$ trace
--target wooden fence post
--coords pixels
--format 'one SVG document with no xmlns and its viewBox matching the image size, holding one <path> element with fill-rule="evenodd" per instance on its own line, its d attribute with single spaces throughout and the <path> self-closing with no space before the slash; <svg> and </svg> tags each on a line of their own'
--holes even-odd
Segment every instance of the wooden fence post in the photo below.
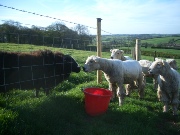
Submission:
<svg viewBox="0 0 180 135">
<path fill-rule="evenodd" d="M 156 57 L 157 57 L 156 52 L 155 50 L 154 55 L 154 62 Z"/>
<path fill-rule="evenodd" d="M 135 51 L 136 55 L 136 59 L 138 62 L 141 58 L 141 54 L 140 49 L 141 47 L 140 40 L 136 39 Z"/>
<path fill-rule="evenodd" d="M 102 19 L 101 18 L 97 18 L 97 56 L 101 57 L 101 53 L 102 49 L 101 44 L 101 21 Z M 102 83 L 102 71 L 98 70 L 97 73 L 97 83 Z"/>
</svg>

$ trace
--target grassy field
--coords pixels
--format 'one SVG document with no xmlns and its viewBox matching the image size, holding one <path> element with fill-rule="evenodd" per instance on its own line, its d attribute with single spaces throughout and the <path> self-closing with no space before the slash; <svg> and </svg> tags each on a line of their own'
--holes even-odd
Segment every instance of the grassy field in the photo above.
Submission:
<svg viewBox="0 0 180 135">
<path fill-rule="evenodd" d="M 141 59 L 145 59 L 152 60 L 153 62 L 155 51 L 156 53 L 156 55 L 157 57 L 161 57 L 161 56 L 162 54 L 168 57 L 162 57 L 163 58 L 174 58 L 175 55 L 177 58 L 180 58 L 180 50 L 172 49 L 160 49 L 148 47 L 147 48 L 143 47 L 141 47 L 141 51 L 142 53 L 146 52 L 146 56 L 143 56 L 142 54 Z M 125 50 L 129 50 L 130 53 L 131 51 L 134 47 L 120 47 L 117 49 Z"/>
<path fill-rule="evenodd" d="M 151 39 L 143 39 L 143 36 L 141 42 L 142 43 L 146 43 L 154 45 L 168 43 L 169 41 L 175 39 L 173 40 L 178 40 L 174 43 L 179 44 L 180 44 L 180 40 L 177 39 L 180 39 L 180 37 L 174 36 L 166 36 L 164 37 L 158 37 L 160 38 L 151 37 Z M 122 36 L 102 36 L 102 38 L 103 42 L 107 42 L 112 41 L 117 39 L 121 39 L 128 40 L 125 38 L 129 37 L 125 35 L 124 36 L 120 35 Z M 141 39 L 141 38 L 142 37 L 138 38 Z"/>
<path fill-rule="evenodd" d="M 148 79 L 146 88 L 145 89 L 145 97 L 141 101 L 138 97 L 137 90 L 133 91 L 131 96 L 125 98 L 125 104 L 119 108 L 117 99 L 109 104 L 109 107 L 106 113 L 98 116 L 93 117 L 86 114 L 84 106 L 84 96 L 83 89 L 89 87 L 97 87 L 108 88 L 108 85 L 103 76 L 103 80 L 102 84 L 96 84 L 96 72 L 88 73 L 82 71 L 79 73 L 72 73 L 68 80 L 66 80 L 51 90 L 50 94 L 46 96 L 42 89 L 38 98 L 35 95 L 35 90 L 13 90 L 5 94 L 1 93 L 0 96 L 0 134 L 3 135 L 41 135 L 46 134 L 57 135 L 61 134 L 70 135 L 119 135 L 167 135 L 171 134 L 176 135 L 180 135 L 180 118 L 175 120 L 172 114 L 172 110 L 171 108 L 167 114 L 162 113 L 162 104 L 157 99 L 156 91 L 153 90 L 152 80 Z M 0 50 L 9 51 L 31 51 L 41 49 L 50 49 L 54 51 L 60 51 L 73 57 L 82 67 L 85 62 L 86 58 L 91 55 L 96 55 L 96 52 L 69 49 L 55 48 L 40 46 L 27 45 L 7 44 L 0 44 Z M 102 52 L 103 57 L 109 58 L 111 52 Z M 141 56 L 144 58 L 152 60 L 152 57 L 148 56 Z M 180 68 L 180 59 L 177 59 L 178 65 Z"/>
<path fill-rule="evenodd" d="M 142 43 L 147 43 L 157 45 L 158 44 L 167 43 L 171 40 L 174 39 L 175 40 L 180 39 L 180 37 L 164 37 L 160 38 L 156 38 L 144 40 L 141 40 Z M 180 40 L 179 40 L 177 41 L 176 42 L 176 43 L 180 44 Z"/>
</svg>

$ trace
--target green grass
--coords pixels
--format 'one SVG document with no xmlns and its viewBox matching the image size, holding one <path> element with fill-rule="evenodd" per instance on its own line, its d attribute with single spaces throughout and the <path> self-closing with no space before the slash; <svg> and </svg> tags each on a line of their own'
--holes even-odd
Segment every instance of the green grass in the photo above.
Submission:
<svg viewBox="0 0 180 135">
<path fill-rule="evenodd" d="M 158 45 L 157 44 L 167 43 L 171 40 L 174 39 L 175 40 L 180 39 L 180 37 L 163 37 L 161 38 L 156 38 L 144 40 L 141 40 L 142 43 L 146 43 Z M 176 42 L 176 43 L 180 43 L 180 40 L 179 40 L 177 41 Z"/>
<path fill-rule="evenodd" d="M 159 57 L 163 55 L 168 57 L 166 58 L 174 58 L 175 55 L 176 58 L 180 58 L 180 50 L 170 49 L 160 49 L 148 47 L 147 48 L 143 47 L 141 47 L 141 53 L 144 53 L 145 56 L 146 54 L 145 58 L 147 55 L 147 59 L 152 60 L 153 60 L 153 57 L 156 50 L 156 56 Z M 125 50 L 133 50 L 134 47 L 121 47 L 117 49 Z M 142 54 L 142 58 L 142 60 L 144 56 Z M 131 56 L 130 54 L 127 55 Z M 128 51 L 130 52 L 132 51 Z"/>
<path fill-rule="evenodd" d="M 153 52 L 157 51 L 155 52 L 164 52 L 169 53 L 173 55 L 174 54 L 179 54 L 180 52 L 180 50 L 170 49 L 160 49 L 148 47 L 147 48 L 143 47 L 141 47 L 141 51 L 146 51 Z M 130 48 L 126 47 L 122 47 L 118 49 L 123 49 L 121 50 L 126 49 L 132 50 L 131 49 L 135 47 L 128 47 Z"/>
<path fill-rule="evenodd" d="M 84 103 L 84 94 L 82 90 L 88 87 L 97 87 L 108 88 L 108 85 L 104 78 L 102 84 L 97 84 L 96 79 L 96 72 L 88 73 L 82 71 L 79 73 L 72 73 L 69 78 L 69 79 L 61 83 L 50 91 L 50 95 L 46 96 L 42 89 L 38 98 L 35 95 L 35 90 L 13 90 L 5 94 L 1 93 L 0 96 L 0 135 L 20 135 L 18 134 L 29 135 L 36 134 L 34 135 L 50 134 L 54 135 L 58 134 L 79 135 L 95 135 L 99 134 L 110 135 L 159 135 L 167 135 L 171 134 L 176 135 L 180 135 L 180 117 L 175 123 L 172 114 L 172 110 L 171 108 L 167 114 L 162 114 L 162 103 L 157 100 L 156 91 L 153 90 L 152 80 L 148 79 L 148 83 L 145 90 L 145 97 L 141 101 L 138 97 L 137 90 L 133 91 L 130 97 L 126 97 L 124 105 L 120 107 L 118 105 L 118 99 L 110 103 L 106 113 L 95 117 L 90 116 L 85 112 Z M 87 57 L 91 55 L 96 55 L 96 52 L 69 49 L 55 48 L 48 48 L 56 51 L 60 51 L 65 54 L 69 54 L 76 59 L 81 66 L 83 65 Z M 0 44 L 0 50 L 18 51 L 20 47 L 15 44 Z M 30 45 L 22 45 L 20 51 L 32 51 L 40 48 L 38 47 Z M 102 52 L 103 57 L 109 58 L 111 52 Z M 145 56 L 142 58 L 151 59 L 151 57 Z M 179 68 L 180 60 L 177 59 Z M 10 48 L 14 46 L 14 50 Z M 42 49 L 45 46 L 40 46 Z"/>
</svg>

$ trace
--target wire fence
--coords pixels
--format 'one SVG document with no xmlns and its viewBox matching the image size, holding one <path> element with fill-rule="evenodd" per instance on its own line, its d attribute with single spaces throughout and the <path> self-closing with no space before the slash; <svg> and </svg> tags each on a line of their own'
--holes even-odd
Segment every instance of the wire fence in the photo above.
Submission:
<svg viewBox="0 0 180 135">
<path fill-rule="evenodd" d="M 90 37 L 86 39 L 78 39 L 71 37 L 67 38 L 59 37 L 46 36 L 40 35 L 20 34 L 16 33 L 0 33 L 0 42 L 3 43 L 10 43 L 23 44 L 27 44 L 40 45 L 50 47 L 56 47 L 72 49 L 78 49 L 83 50 L 96 51 L 96 39 L 94 35 L 94 37 Z"/>
<path fill-rule="evenodd" d="M 73 49 L 97 52 L 96 42 L 96 36 L 84 36 L 82 35 L 77 37 L 70 34 L 67 36 L 63 36 L 64 33 L 58 34 L 62 36 L 48 36 L 48 34 L 42 34 L 46 30 L 44 28 L 40 29 L 41 34 L 36 34 L 26 33 L 20 30 L 13 32 L 0 32 L 0 43 L 12 44 L 13 43 L 18 45 L 13 49 L 14 46 L 6 46 L 6 44 L 0 47 L 0 74 L 1 78 L 0 79 L 0 92 L 6 92 L 12 89 L 35 89 L 38 97 L 38 89 L 42 88 L 48 93 L 50 89 L 54 88 L 57 84 L 68 78 L 71 72 L 77 72 L 79 69 L 75 60 L 70 56 L 65 55 L 61 54 L 57 54 L 48 50 L 35 51 L 30 47 L 28 50 L 21 48 L 24 44 L 27 44 L 39 46 L 59 48 Z M 98 29 L 95 27 L 88 26 L 53 17 L 19 9 L 13 7 L 7 6 L 0 4 L 0 7 L 8 8 L 8 9 L 26 13 L 59 21 L 67 23 L 70 23 L 74 25 L 81 25 L 87 28 L 92 29 Z M 114 48 L 111 42 L 105 44 L 103 48 Z M 111 34 L 113 33 L 102 30 L 104 33 Z"/>
<path fill-rule="evenodd" d="M 0 33 L 0 43 L 2 43 L 0 46 L 0 92 L 6 92 L 12 89 L 20 89 L 24 90 L 29 89 L 35 89 L 37 97 L 38 95 L 38 91 L 42 88 L 48 94 L 51 89 L 57 86 L 61 82 L 67 79 L 75 67 L 74 68 L 75 61 L 69 56 L 67 60 L 66 57 L 55 54 L 53 50 L 58 49 L 56 48 L 73 49 L 87 51 L 97 52 L 97 42 L 95 36 L 91 36 L 85 39 L 81 38 L 77 39 L 72 37 L 67 38 L 59 37 L 55 37 L 40 35 L 12 33 Z M 103 47 L 102 51 L 106 51 L 108 47 L 109 48 L 117 48 L 110 41 L 108 45 L 107 42 Z M 51 52 L 47 52 L 45 49 L 50 47 Z M 23 47 L 27 45 L 29 49 Z M 34 50 L 34 47 L 38 48 Z M 42 51 L 37 51 L 40 50 Z"/>
<path fill-rule="evenodd" d="M 54 17 L 49 16 L 47 15 L 43 15 L 32 11 L 28 11 L 21 9 L 20 9 L 13 7 L 8 6 L 0 4 L 0 7 L 9 8 L 7 9 L 15 10 L 21 12 L 30 14 L 41 17 L 45 17 L 46 18 L 55 20 L 63 22 L 72 24 L 77 25 L 81 25 L 91 29 L 98 29 L 95 27 L 89 26 L 81 24 L 78 23 L 65 20 Z M 112 33 L 104 30 L 101 30 L 102 32 L 112 35 Z"/>
<path fill-rule="evenodd" d="M 63 81 L 68 78 L 72 71 L 73 72 L 79 72 L 80 68 L 76 62 L 71 56 L 62 54 L 63 53 L 55 53 L 49 50 L 34 51 L 28 52 L 21 52 L 21 51 L 17 49 L 18 52 L 14 52 L 0 51 L 0 77 L 1 75 L 0 82 L 0 92 L 6 92 L 12 89 L 36 89 L 37 91 L 41 88 L 43 88 L 49 94 L 49 90 L 56 86 L 59 83 Z"/>
<path fill-rule="evenodd" d="M 0 43 L 2 43 L 0 47 L 0 77 L 1 75 L 0 82 L 0 92 L 6 92 L 12 89 L 35 89 L 38 97 L 38 92 L 42 87 L 46 92 L 48 94 L 50 90 L 56 86 L 61 82 L 67 79 L 75 67 L 72 65 L 76 63 L 71 57 L 67 61 L 65 57 L 60 57 L 52 52 L 44 52 L 44 49 L 51 47 L 51 51 L 54 48 L 59 48 L 72 49 L 88 51 L 97 52 L 96 39 L 95 35 L 86 39 L 79 39 L 71 37 L 70 38 L 56 37 L 47 36 L 39 35 L 12 33 L 0 33 Z M 43 50 L 39 51 L 32 49 L 35 46 Z M 27 45 L 25 44 L 29 45 L 28 51 L 22 47 Z M 111 47 L 110 45 L 105 45 Z"/>
<path fill-rule="evenodd" d="M 67 56 L 60 54 L 56 54 L 50 51 L 34 51 L 31 47 L 27 50 L 22 48 L 23 44 L 28 44 L 38 46 L 57 48 L 75 49 L 80 50 L 97 52 L 97 42 L 96 35 L 91 35 L 85 36 L 81 35 L 79 36 L 75 36 L 72 34 L 66 33 L 67 35 L 61 31 L 63 33 L 55 34 L 49 34 L 45 33 L 46 29 L 43 27 L 38 27 L 41 34 L 25 33 L 20 30 L 13 32 L 4 32 L 0 31 L 0 43 L 9 43 L 9 44 L 13 43 L 18 45 L 13 49 L 14 46 L 12 47 L 4 45 L 5 46 L 0 46 L 0 92 L 6 92 L 11 89 L 36 89 L 36 90 L 38 96 L 38 91 L 41 87 L 48 93 L 50 89 L 54 88 L 56 85 L 66 79 L 76 67 L 76 62 L 71 56 Z M 0 4 L 0 7 L 2 7 L 33 15 L 63 22 L 68 23 L 75 25 L 81 25 L 87 28 L 92 29 L 98 29 L 95 27 L 88 26 L 74 22 L 63 20 L 58 18 L 40 14 L 30 11 L 23 10 L 8 6 Z M 109 51 L 109 49 L 117 48 L 121 48 L 122 43 L 118 44 L 115 40 L 111 40 L 113 41 L 103 43 L 102 51 Z M 133 54 L 131 49 L 129 49 L 124 53 L 129 54 Z M 102 32 L 112 35 L 112 33 L 106 31 L 101 29 Z M 135 38 L 135 37 L 127 40 L 132 42 Z"/>
<path fill-rule="evenodd" d="M 97 41 L 96 36 L 89 36 L 86 38 L 79 38 L 67 37 L 63 38 L 63 37 L 40 35 L 34 34 L 36 35 L 31 34 L 27 34 L 11 33 L 0 33 L 0 43 L 13 43 L 21 45 L 22 44 L 27 44 L 40 46 L 53 47 L 65 48 L 69 49 L 73 49 L 89 51 L 97 51 Z M 102 51 L 109 51 L 109 49 L 116 48 L 121 48 L 122 46 L 122 45 L 118 43 L 114 43 L 114 41 L 104 42 L 102 41 L 103 46 L 102 47 Z M 124 52 L 130 54 L 131 52 L 131 50 Z"/>
</svg>

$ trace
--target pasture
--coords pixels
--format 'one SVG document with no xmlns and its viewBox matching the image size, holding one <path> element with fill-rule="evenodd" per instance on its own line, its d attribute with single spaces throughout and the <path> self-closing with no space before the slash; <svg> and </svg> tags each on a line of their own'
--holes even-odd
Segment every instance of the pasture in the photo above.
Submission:
<svg viewBox="0 0 180 135">
<path fill-rule="evenodd" d="M 15 135 L 24 134 L 29 135 L 36 134 L 34 135 L 50 134 L 54 135 L 59 134 L 64 134 L 73 135 L 77 134 L 92 135 L 100 134 L 107 135 L 157 135 L 167 135 L 171 134 L 176 135 L 180 135 L 180 116 L 175 120 L 172 114 L 172 110 L 171 108 L 167 114 L 162 113 L 162 104 L 158 101 L 156 93 L 153 89 L 152 81 L 150 78 L 147 82 L 147 85 L 145 89 L 145 95 L 144 99 L 140 100 L 136 91 L 132 92 L 131 96 L 126 98 L 123 106 L 119 107 L 117 97 L 114 102 L 110 102 L 108 110 L 105 114 L 94 117 L 87 115 L 84 108 L 84 95 L 82 90 L 87 87 L 97 87 L 108 88 L 108 85 L 103 75 L 102 81 L 103 80 L 102 84 L 97 84 L 96 79 L 96 72 L 86 73 L 81 70 L 80 73 L 72 73 L 69 78 L 69 79 L 59 84 L 53 89 L 49 93 L 48 97 L 41 88 L 38 99 L 35 95 L 35 90 L 13 90 L 6 93 L 0 93 L 0 135 Z M 23 51 L 27 52 L 42 49 L 50 49 L 53 51 L 59 51 L 65 54 L 69 54 L 78 62 L 80 66 L 83 66 L 88 56 L 92 55 L 96 55 L 96 52 L 59 48 L 54 48 L 42 46 L 36 46 L 24 44 L 23 45 L 3 43 L 4 44 L 0 44 L 0 50 L 9 51 Z M 109 58 L 110 56 L 110 52 L 102 52 L 102 57 Z M 143 56 L 140 58 L 152 60 L 152 56 Z M 179 67 L 180 67 L 180 59 L 176 59 Z M 178 113 L 180 114 L 180 106 Z M 179 73 L 180 69 L 178 69 Z"/>
<path fill-rule="evenodd" d="M 177 44 L 179 44 L 180 42 L 179 38 L 180 39 L 179 37 L 163 37 L 161 38 L 154 38 L 150 39 L 142 40 L 142 43 L 147 43 L 156 45 L 159 44 L 167 43 L 171 40 L 175 40 Z M 177 40 L 178 41 L 176 41 L 176 40 Z"/>
</svg>

